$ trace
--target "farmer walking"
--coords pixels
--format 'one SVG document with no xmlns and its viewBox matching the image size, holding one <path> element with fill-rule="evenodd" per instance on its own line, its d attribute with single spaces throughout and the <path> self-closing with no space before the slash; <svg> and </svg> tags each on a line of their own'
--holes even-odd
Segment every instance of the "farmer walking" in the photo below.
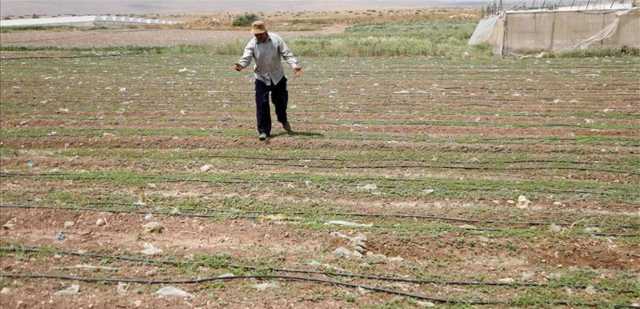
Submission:
<svg viewBox="0 0 640 309">
<path fill-rule="evenodd" d="M 303 71 L 297 60 L 282 38 L 276 34 L 267 32 L 264 21 L 257 21 L 252 24 L 251 32 L 256 36 L 250 40 L 246 46 L 242 56 L 234 68 L 238 72 L 249 66 L 253 58 L 255 62 L 255 92 L 257 125 L 258 137 L 262 142 L 270 136 L 271 130 L 271 119 L 269 101 L 269 93 L 271 93 L 271 99 L 275 107 L 277 119 L 282 125 L 283 129 L 289 134 L 293 133 L 287 118 L 287 106 L 288 100 L 287 79 L 284 73 L 281 58 L 285 60 L 292 68 L 296 76 L 300 76 Z"/>
</svg>

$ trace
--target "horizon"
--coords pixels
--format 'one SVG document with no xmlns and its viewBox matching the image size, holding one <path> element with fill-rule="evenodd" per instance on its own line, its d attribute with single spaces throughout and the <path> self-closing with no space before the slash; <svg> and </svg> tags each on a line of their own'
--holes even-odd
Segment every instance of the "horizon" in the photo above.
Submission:
<svg viewBox="0 0 640 309">
<path fill-rule="evenodd" d="M 0 5 L 0 16 L 22 16 L 35 14 L 48 16 L 59 15 L 129 14 L 184 14 L 229 12 L 233 13 L 252 12 L 297 11 L 324 11 L 374 9 L 408 9 L 446 7 L 472 7 L 479 6 L 487 2 L 486 0 L 370 0 L 327 0 L 323 1 L 301 0 L 263 0 L 260 7 L 256 7 L 255 1 L 241 0 L 232 1 L 224 0 L 212 0 L 208 1 L 188 0 L 179 1 L 171 0 L 136 0 L 132 1 L 120 0 L 89 1 L 75 0 L 59 0 L 54 2 L 45 0 L 1 0 Z"/>
</svg>

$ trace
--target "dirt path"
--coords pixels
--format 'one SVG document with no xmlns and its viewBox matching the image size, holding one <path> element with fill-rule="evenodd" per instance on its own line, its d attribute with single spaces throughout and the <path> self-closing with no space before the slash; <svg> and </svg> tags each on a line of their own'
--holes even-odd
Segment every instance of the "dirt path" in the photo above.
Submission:
<svg viewBox="0 0 640 309">
<path fill-rule="evenodd" d="M 230 42 L 250 40 L 251 36 L 247 31 L 221 31 L 199 30 L 163 29 L 127 29 L 125 30 L 88 30 L 54 31 L 32 31 L 6 32 L 0 33 L 0 38 L 4 46 L 48 47 L 52 46 L 66 48 L 114 47 L 135 46 L 147 47 L 189 45 L 216 45 Z M 279 32 L 284 38 L 291 38 L 339 33 L 345 30 L 345 26 L 334 26 L 318 31 Z"/>
</svg>

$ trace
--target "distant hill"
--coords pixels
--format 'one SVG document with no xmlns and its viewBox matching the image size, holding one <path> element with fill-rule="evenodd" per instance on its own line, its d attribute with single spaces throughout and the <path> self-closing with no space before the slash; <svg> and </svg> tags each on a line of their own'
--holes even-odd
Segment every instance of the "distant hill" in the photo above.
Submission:
<svg viewBox="0 0 640 309">
<path fill-rule="evenodd" d="M 79 15 L 92 14 L 144 14 L 157 13 L 166 14 L 189 13 L 201 13 L 226 11 L 230 12 L 289 11 L 319 10 L 324 11 L 355 9 L 411 8 L 428 7 L 478 6 L 487 2 L 483 0 L 451 0 L 447 1 L 441 0 L 262 0 L 258 1 L 252 0 L 211 0 L 207 1 L 197 0 L 58 0 L 54 1 L 48 0 L 1 0 L 0 5 L 1 16 L 18 16 L 35 14 L 44 15 L 75 14 Z"/>
</svg>

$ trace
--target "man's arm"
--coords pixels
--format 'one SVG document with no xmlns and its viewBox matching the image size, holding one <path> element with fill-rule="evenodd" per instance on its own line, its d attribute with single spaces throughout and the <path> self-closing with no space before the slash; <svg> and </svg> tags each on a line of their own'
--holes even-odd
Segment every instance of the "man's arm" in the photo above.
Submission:
<svg viewBox="0 0 640 309">
<path fill-rule="evenodd" d="M 254 46 L 253 41 L 250 41 L 246 46 L 244 50 L 243 54 L 239 60 L 235 65 L 235 69 L 236 71 L 240 71 L 250 65 L 253 57 Z"/>
<path fill-rule="evenodd" d="M 297 59 L 284 41 L 285 40 L 282 40 L 280 46 L 279 44 L 280 49 L 280 53 L 283 59 L 293 68 L 299 67 L 298 61 Z"/>
<path fill-rule="evenodd" d="M 294 71 L 294 75 L 295 73 L 298 77 L 302 72 L 302 68 L 299 63 L 297 59 L 284 41 L 285 40 L 281 40 L 279 47 L 280 49 L 280 53 L 283 59 L 291 66 Z"/>
</svg>

